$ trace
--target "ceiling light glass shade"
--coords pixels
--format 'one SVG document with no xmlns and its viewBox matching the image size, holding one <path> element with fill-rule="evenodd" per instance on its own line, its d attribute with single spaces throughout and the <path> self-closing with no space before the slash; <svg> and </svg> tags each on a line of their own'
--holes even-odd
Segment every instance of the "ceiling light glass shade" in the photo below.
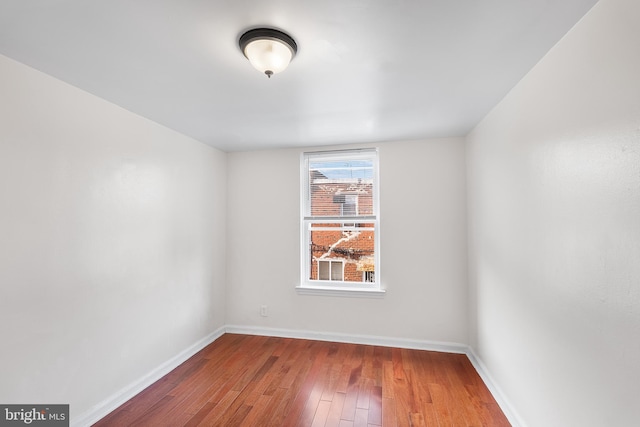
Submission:
<svg viewBox="0 0 640 427">
<path fill-rule="evenodd" d="M 259 29 L 251 30 L 242 35 L 239 42 L 241 49 L 254 68 L 270 77 L 284 70 L 296 54 L 297 48 L 295 41 L 288 35 L 277 30 L 264 28 L 266 29 Z"/>
<path fill-rule="evenodd" d="M 256 40 L 248 44 L 245 49 L 244 53 L 254 68 L 263 73 L 267 73 L 276 74 L 284 70 L 289 64 L 292 58 L 292 52 L 288 47 L 279 41 L 267 40 Z"/>
</svg>

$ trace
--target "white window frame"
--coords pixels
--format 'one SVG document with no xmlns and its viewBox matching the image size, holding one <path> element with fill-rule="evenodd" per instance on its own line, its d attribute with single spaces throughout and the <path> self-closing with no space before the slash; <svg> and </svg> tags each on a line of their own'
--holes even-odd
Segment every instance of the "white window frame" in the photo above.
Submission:
<svg viewBox="0 0 640 427">
<path fill-rule="evenodd" d="M 380 234 L 379 157 L 377 148 L 367 148 L 365 149 L 307 152 L 301 153 L 301 201 L 300 205 L 301 243 L 301 276 L 299 285 L 296 287 L 299 293 L 308 294 L 347 296 L 369 296 L 376 297 L 383 296 L 385 291 L 381 283 L 380 264 Z M 375 282 L 364 282 L 364 272 L 363 275 L 363 282 L 352 282 L 332 280 L 313 280 L 309 277 L 311 269 L 310 245 L 311 229 L 312 224 L 322 224 L 325 223 L 336 223 L 342 226 L 361 223 L 373 224 L 374 238 L 374 272 Z M 309 188 L 309 167 L 310 161 L 343 159 L 341 158 L 354 160 L 361 159 L 371 159 L 373 163 L 373 189 L 372 199 L 374 215 L 360 216 L 347 217 L 343 216 L 337 217 L 315 217 L 310 215 L 311 194 Z M 343 279 L 345 272 L 346 265 L 343 265 Z"/>
</svg>

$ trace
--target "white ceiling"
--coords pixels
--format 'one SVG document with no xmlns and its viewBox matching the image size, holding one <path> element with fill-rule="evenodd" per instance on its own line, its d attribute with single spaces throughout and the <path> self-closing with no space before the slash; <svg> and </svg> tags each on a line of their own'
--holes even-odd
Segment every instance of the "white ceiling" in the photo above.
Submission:
<svg viewBox="0 0 640 427">
<path fill-rule="evenodd" d="M 100 1 L 74 0 L 1 0 L 0 5 L 0 53 L 35 68 L 207 144 L 227 151 L 397 140 L 447 136 L 463 136 L 475 126 L 567 31 L 595 4 L 596 0 L 361 0 L 122 0 Z M 251 67 L 236 45 L 243 30 L 258 26 L 272 26 L 288 32 L 298 43 L 298 54 L 287 70 L 269 79 Z"/>
</svg>

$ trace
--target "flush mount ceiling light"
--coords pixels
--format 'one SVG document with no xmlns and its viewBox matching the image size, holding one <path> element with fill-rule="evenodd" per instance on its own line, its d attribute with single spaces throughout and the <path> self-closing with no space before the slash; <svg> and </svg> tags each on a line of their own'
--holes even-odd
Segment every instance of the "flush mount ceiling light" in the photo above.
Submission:
<svg viewBox="0 0 640 427">
<path fill-rule="evenodd" d="M 254 67 L 259 71 L 265 74 L 269 77 L 282 71 L 286 68 L 297 52 L 297 46 L 292 37 L 278 30 L 267 28 L 258 28 L 247 31 L 240 37 L 239 42 L 240 49 Z"/>
</svg>

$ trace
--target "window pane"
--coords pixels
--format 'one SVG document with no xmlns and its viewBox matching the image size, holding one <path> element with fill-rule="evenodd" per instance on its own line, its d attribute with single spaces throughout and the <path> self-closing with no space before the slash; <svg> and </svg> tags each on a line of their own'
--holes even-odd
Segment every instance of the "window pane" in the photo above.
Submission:
<svg viewBox="0 0 640 427">
<path fill-rule="evenodd" d="M 341 216 L 354 216 L 358 215 L 358 203 L 359 195 L 355 194 L 345 194 L 344 197 L 344 201 L 342 205 L 342 209 Z"/>
<path fill-rule="evenodd" d="M 329 280 L 330 278 L 330 263 L 327 261 L 320 261 L 318 262 L 319 270 L 319 280 Z"/>
<path fill-rule="evenodd" d="M 311 261 L 309 276 L 310 280 L 342 280 L 350 282 L 375 282 L 372 274 L 366 276 L 365 272 L 373 272 L 375 268 L 375 232 L 372 223 L 354 223 L 355 227 L 351 226 L 344 226 L 340 223 L 311 224 L 309 240 L 310 244 L 308 256 Z M 329 267 L 329 261 L 337 261 L 331 262 Z"/>
<path fill-rule="evenodd" d="M 342 262 L 338 261 L 332 261 L 331 264 L 331 280 L 342 280 L 343 276 L 342 271 L 343 273 L 343 266 Z"/>
<path fill-rule="evenodd" d="M 309 165 L 309 186 L 308 190 L 310 205 L 307 215 L 312 216 L 351 216 L 374 215 L 373 190 L 373 160 L 327 160 L 319 161 L 310 160 Z"/>
</svg>

